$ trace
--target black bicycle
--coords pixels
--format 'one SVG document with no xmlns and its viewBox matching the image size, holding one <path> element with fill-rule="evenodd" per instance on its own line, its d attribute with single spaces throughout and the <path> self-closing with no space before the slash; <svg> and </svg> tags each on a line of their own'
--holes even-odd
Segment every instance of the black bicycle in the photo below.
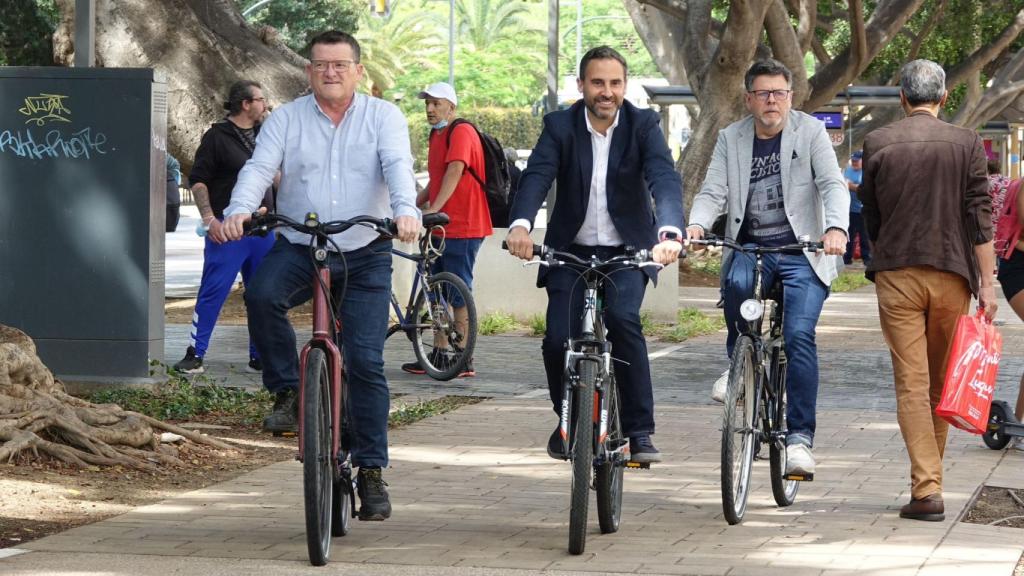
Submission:
<svg viewBox="0 0 1024 576">
<path fill-rule="evenodd" d="M 473 356 L 478 328 L 477 312 L 471 290 L 461 278 L 450 272 L 431 273 L 431 267 L 444 251 L 444 225 L 448 223 L 448 216 L 442 212 L 423 215 L 423 226 L 429 231 L 419 239 L 418 254 L 413 254 L 394 248 L 392 254 L 416 263 L 416 268 L 407 304 L 403 311 L 393 290 L 391 296 L 391 304 L 396 320 L 389 328 L 387 336 L 403 331 L 412 343 L 415 355 L 424 372 L 432 378 L 444 381 L 458 376 Z"/>
<path fill-rule="evenodd" d="M 709 236 L 702 240 L 689 240 L 692 244 L 725 247 L 736 251 L 734 258 L 750 254 L 755 258 L 754 287 L 751 297 L 741 304 L 740 312 L 743 322 L 738 322 L 739 333 L 733 351 L 724 403 L 721 455 L 721 490 L 724 515 L 730 525 L 742 522 L 747 505 L 753 461 L 759 458 L 761 444 L 768 444 L 772 492 L 777 505 L 784 507 L 793 504 L 799 488 L 799 481 L 812 481 L 813 475 L 786 475 L 786 377 L 787 361 L 782 331 L 783 313 L 782 285 L 778 278 L 766 291 L 762 281 L 763 256 L 770 253 L 801 254 L 805 251 L 815 252 L 822 249 L 822 243 L 801 239 L 798 243 L 778 247 L 742 246 L 731 239 Z M 770 320 L 767 335 L 763 335 L 763 322 L 766 317 Z"/>
<path fill-rule="evenodd" d="M 568 550 L 572 554 L 582 554 L 585 548 L 590 488 L 595 489 L 600 530 L 603 534 L 617 532 L 620 523 L 624 467 L 649 468 L 649 463 L 640 464 L 630 461 L 628 438 L 623 435 L 620 420 L 620 399 L 614 376 L 611 343 L 607 340 L 603 317 L 606 283 L 614 284 L 612 277 L 617 270 L 662 266 L 651 261 L 649 250 L 629 250 L 624 254 L 602 261 L 595 256 L 585 259 L 536 244 L 533 249 L 540 259 L 523 264 L 570 268 L 577 272 L 584 283 L 581 335 L 566 342 L 563 380 L 564 384 L 559 429 L 563 444 L 562 451 L 572 463 L 569 538 Z M 591 473 L 595 481 L 591 486 Z"/>
</svg>

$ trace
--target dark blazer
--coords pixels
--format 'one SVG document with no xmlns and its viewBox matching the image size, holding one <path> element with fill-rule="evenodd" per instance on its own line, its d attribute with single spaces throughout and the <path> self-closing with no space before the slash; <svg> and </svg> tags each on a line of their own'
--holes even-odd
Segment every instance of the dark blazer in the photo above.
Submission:
<svg viewBox="0 0 1024 576">
<path fill-rule="evenodd" d="M 625 101 L 620 109 L 618 124 L 613 133 L 608 162 L 606 190 L 610 217 L 626 245 L 638 248 L 650 248 L 657 243 L 658 229 L 664 225 L 685 229 L 681 181 L 659 126 L 659 115 L 653 111 L 640 109 Z M 584 221 L 589 200 L 593 163 L 591 136 L 586 127 L 584 103 L 582 99 L 568 109 L 546 114 L 542 133 L 530 156 L 510 213 L 510 222 L 522 218 L 532 222 L 548 193 L 552 181 L 557 180 L 555 207 L 549 207 L 550 217 L 544 243 L 558 250 L 564 250 L 572 243 Z M 546 269 L 541 267 L 538 285 L 543 285 Z M 655 273 L 648 267 L 647 272 L 653 278 Z"/>
</svg>

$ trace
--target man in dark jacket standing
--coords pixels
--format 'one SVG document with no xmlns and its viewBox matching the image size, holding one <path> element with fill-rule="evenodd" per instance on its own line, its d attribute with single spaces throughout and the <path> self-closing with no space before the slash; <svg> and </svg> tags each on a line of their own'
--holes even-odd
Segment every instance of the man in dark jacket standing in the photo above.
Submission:
<svg viewBox="0 0 1024 576">
<path fill-rule="evenodd" d="M 527 260 L 533 257 L 533 242 L 528 232 L 552 182 L 557 179 L 556 197 L 544 244 L 586 259 L 595 254 L 603 260 L 623 252 L 626 246 L 653 250 L 654 260 L 666 265 L 676 261 L 681 249 L 683 223 L 682 186 L 653 110 L 640 110 L 624 99 L 627 71 L 625 59 L 605 45 L 588 51 L 581 60 L 578 87 L 584 98 L 565 111 L 552 112 L 544 117 L 544 128 L 520 180 L 520 186 L 510 213 L 509 253 Z M 642 333 L 639 311 L 649 276 L 639 270 L 624 270 L 614 274 L 615 289 L 606 292 L 605 321 L 616 360 L 614 370 L 621 392 L 623 433 L 630 438 L 631 460 L 642 463 L 657 462 L 661 457 L 649 438 L 654 431 L 653 397 L 645 339 Z M 542 350 L 549 390 L 556 414 L 561 406 L 564 347 L 572 326 L 578 328 L 582 307 L 583 284 L 571 269 L 541 269 L 538 285 L 546 287 L 549 299 Z M 556 459 L 564 458 L 557 428 L 548 441 L 548 454 Z"/>
<path fill-rule="evenodd" d="M 942 395 L 947 356 L 958 317 L 968 311 L 973 292 L 988 319 L 993 319 L 997 307 L 993 285 L 994 258 L 991 205 L 986 174 L 986 157 L 978 133 L 940 121 L 937 114 L 946 101 L 945 74 L 941 66 L 929 60 L 916 60 L 906 64 L 901 71 L 901 103 L 908 117 L 868 135 L 864 143 L 864 172 L 858 195 L 863 203 L 863 218 L 874 248 L 866 276 L 876 282 L 881 328 L 892 353 L 898 421 L 911 461 L 911 502 L 901 508 L 900 517 L 928 521 L 943 521 L 942 462 L 949 424 L 933 413 Z"/>
<path fill-rule="evenodd" d="M 189 178 L 194 199 L 202 220 L 205 238 L 203 271 L 194 312 L 189 345 L 183 359 L 173 366 L 178 372 L 194 374 L 204 372 L 203 360 L 219 313 L 240 271 L 245 285 L 274 243 L 273 234 L 262 238 L 253 236 L 230 242 L 222 229 L 225 209 L 228 205 L 239 172 L 252 155 L 261 120 L 268 110 L 260 84 L 253 81 L 238 81 L 231 86 L 224 107 L 228 115 L 210 127 L 202 137 Z M 262 363 L 250 338 L 248 370 L 259 373 L 262 369 Z M 272 193 L 269 189 L 264 197 L 264 206 L 272 208 Z"/>
</svg>

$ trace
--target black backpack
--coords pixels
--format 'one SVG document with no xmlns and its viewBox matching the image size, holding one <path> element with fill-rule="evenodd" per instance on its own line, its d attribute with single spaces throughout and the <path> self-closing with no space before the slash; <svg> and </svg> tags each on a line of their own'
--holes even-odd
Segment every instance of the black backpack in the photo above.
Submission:
<svg viewBox="0 0 1024 576">
<path fill-rule="evenodd" d="M 446 145 L 450 146 L 451 135 L 455 127 L 460 124 L 468 124 L 474 129 L 480 139 L 483 150 L 485 169 L 485 180 L 481 178 L 470 166 L 466 165 L 466 171 L 475 178 L 484 190 L 486 197 L 493 227 L 500 228 L 508 227 L 509 211 L 516 191 L 512 188 L 512 180 L 510 166 L 500 142 L 492 136 L 481 131 L 472 123 L 464 119 L 456 119 L 451 124 L 446 139 Z"/>
</svg>

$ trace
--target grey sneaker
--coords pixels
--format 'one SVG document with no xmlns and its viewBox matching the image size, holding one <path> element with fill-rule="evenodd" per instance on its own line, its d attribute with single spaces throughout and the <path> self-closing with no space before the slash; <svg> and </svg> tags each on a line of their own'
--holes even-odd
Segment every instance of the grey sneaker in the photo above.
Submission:
<svg viewBox="0 0 1024 576">
<path fill-rule="evenodd" d="M 357 491 L 360 501 L 360 506 L 358 516 L 361 521 L 381 521 L 390 517 L 392 509 L 389 499 L 389 495 L 385 487 L 387 483 L 383 481 L 381 469 L 377 467 L 360 467 L 357 476 Z"/>
<path fill-rule="evenodd" d="M 711 395 L 713 400 L 720 403 L 724 403 L 726 393 L 729 379 L 730 371 L 726 370 L 722 374 L 714 383 Z"/>
<path fill-rule="evenodd" d="M 186 351 L 185 357 L 180 361 L 173 365 L 173 370 L 185 374 L 200 374 L 204 372 L 203 361 L 202 357 L 197 357 L 195 347 L 189 346 Z"/>
</svg>

